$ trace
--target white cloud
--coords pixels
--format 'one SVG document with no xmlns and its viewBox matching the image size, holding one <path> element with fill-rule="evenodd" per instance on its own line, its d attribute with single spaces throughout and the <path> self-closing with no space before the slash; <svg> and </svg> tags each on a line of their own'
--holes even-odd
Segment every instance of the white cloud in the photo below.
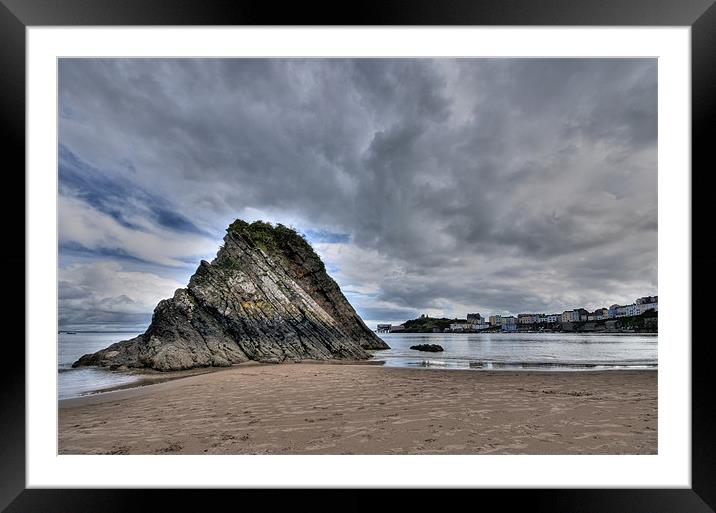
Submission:
<svg viewBox="0 0 716 513">
<path fill-rule="evenodd" d="M 143 317 L 152 312 L 158 301 L 172 296 L 175 290 L 183 285 L 171 279 L 161 277 L 151 273 L 123 270 L 120 264 L 110 261 L 98 261 L 93 263 L 77 264 L 59 270 L 59 298 L 60 324 L 75 324 L 113 322 L 132 322 Z"/>
<path fill-rule="evenodd" d="M 135 220 L 139 228 L 135 229 L 122 225 L 110 216 L 93 208 L 80 199 L 61 195 L 59 199 L 59 235 L 61 243 L 75 243 L 91 250 L 104 250 L 117 251 L 150 262 L 171 266 L 182 266 L 187 265 L 179 259 L 195 255 L 205 255 L 215 253 L 217 246 L 217 241 L 197 235 L 179 233 L 163 230 L 140 218 Z"/>
</svg>

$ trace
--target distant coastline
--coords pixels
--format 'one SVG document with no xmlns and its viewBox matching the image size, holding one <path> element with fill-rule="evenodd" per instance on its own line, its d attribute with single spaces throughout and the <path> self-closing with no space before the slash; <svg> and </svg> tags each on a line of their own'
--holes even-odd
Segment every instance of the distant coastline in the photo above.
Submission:
<svg viewBox="0 0 716 513">
<path fill-rule="evenodd" d="M 494 333 L 498 332 L 519 333 L 607 333 L 611 334 L 622 333 L 647 334 L 658 333 L 658 296 L 646 296 L 636 299 L 634 303 L 627 305 L 614 304 L 607 308 L 599 308 L 591 312 L 583 308 L 568 310 L 560 314 L 524 313 L 514 316 L 492 315 L 487 319 L 479 313 L 468 313 L 464 319 L 456 318 L 439 318 L 422 315 L 416 319 L 408 320 L 399 325 L 385 324 L 378 324 L 375 331 L 379 333 L 394 333 L 398 332 L 413 333 Z"/>
<path fill-rule="evenodd" d="M 616 334 L 637 334 L 641 335 L 658 334 L 658 312 L 648 311 L 641 315 L 594 321 L 586 321 L 568 322 L 516 324 L 514 329 L 508 331 L 498 325 L 479 329 L 472 329 L 466 328 L 455 330 L 450 328 L 449 324 L 458 324 L 462 319 L 432 318 L 428 317 L 406 321 L 402 325 L 392 326 L 387 330 L 376 329 L 375 332 L 392 333 L 487 333 L 491 334 L 508 333 L 565 333 Z"/>
</svg>

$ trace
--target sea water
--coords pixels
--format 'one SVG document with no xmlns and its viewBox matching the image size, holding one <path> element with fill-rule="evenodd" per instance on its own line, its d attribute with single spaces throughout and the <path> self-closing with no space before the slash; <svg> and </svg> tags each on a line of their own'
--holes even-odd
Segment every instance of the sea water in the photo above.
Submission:
<svg viewBox="0 0 716 513">
<path fill-rule="evenodd" d="M 85 354 L 92 353 L 105 348 L 113 343 L 133 338 L 141 333 L 137 332 L 124 331 L 120 332 L 92 332 L 58 333 L 58 398 L 62 399 L 79 396 L 99 390 L 133 383 L 139 380 L 138 376 L 108 370 L 103 368 L 89 367 L 71 368 L 72 363 Z"/>
<path fill-rule="evenodd" d="M 416 367 L 482 370 L 560 370 L 565 371 L 643 369 L 657 369 L 657 336 L 650 335 L 538 333 L 528 334 L 505 333 L 489 334 L 380 334 L 392 349 L 373 352 L 373 360 L 385 361 L 385 367 Z M 62 399 L 75 397 L 113 387 L 131 384 L 139 380 L 140 376 L 94 367 L 71 368 L 72 363 L 85 354 L 95 352 L 119 341 L 134 338 L 139 332 L 124 331 L 120 332 L 94 332 L 60 333 L 58 337 L 58 397 Z M 429 353 L 411 350 L 410 345 L 425 344 L 440 344 L 446 351 L 438 353 Z"/>
<path fill-rule="evenodd" d="M 434 334 L 380 333 L 379 335 L 392 349 L 373 352 L 373 359 L 384 361 L 384 365 L 390 367 L 427 367 L 451 369 L 494 370 L 559 370 L 563 371 L 657 369 L 657 335 L 549 333 L 438 333 Z M 438 344 L 444 348 L 443 352 L 433 353 L 411 350 L 410 346 L 420 344 Z"/>
</svg>

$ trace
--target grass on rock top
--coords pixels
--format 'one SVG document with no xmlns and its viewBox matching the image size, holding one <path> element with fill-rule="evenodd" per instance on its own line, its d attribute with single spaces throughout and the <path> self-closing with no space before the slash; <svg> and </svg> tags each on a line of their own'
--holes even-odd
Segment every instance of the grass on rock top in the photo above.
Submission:
<svg viewBox="0 0 716 513">
<path fill-rule="evenodd" d="M 253 244 L 268 253 L 284 252 L 290 247 L 304 251 L 310 254 L 315 254 L 314 250 L 304 236 L 300 234 L 295 230 L 279 223 L 274 226 L 270 222 L 266 222 L 259 220 L 252 223 L 248 223 L 240 219 L 236 219 L 227 229 L 227 233 L 231 233 L 249 238 Z"/>
</svg>

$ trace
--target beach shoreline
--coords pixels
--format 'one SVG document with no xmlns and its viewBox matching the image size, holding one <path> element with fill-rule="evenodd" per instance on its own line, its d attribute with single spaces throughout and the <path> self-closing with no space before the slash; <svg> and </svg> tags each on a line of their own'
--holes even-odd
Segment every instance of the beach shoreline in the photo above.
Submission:
<svg viewBox="0 0 716 513">
<path fill-rule="evenodd" d="M 61 454 L 657 454 L 657 370 L 586 371 L 481 371 L 383 367 L 375 362 L 342 363 L 247 364 L 170 378 L 161 382 L 62 400 L 58 404 L 59 427 L 57 451 Z"/>
<path fill-rule="evenodd" d="M 113 393 L 123 391 L 148 387 L 162 383 L 210 373 L 226 371 L 232 369 L 259 366 L 273 366 L 278 364 L 253 361 L 249 361 L 225 367 L 203 367 L 178 371 L 169 371 L 163 372 L 150 369 L 134 369 L 110 371 L 120 373 L 129 376 L 136 376 L 138 380 L 80 393 L 80 395 L 58 399 L 58 404 L 60 408 L 70 405 L 84 404 L 86 398 L 97 397 L 106 397 L 111 398 Z M 386 362 L 382 360 L 302 360 L 304 361 L 280 363 L 280 365 L 312 364 L 321 365 L 370 365 L 383 366 Z"/>
</svg>

